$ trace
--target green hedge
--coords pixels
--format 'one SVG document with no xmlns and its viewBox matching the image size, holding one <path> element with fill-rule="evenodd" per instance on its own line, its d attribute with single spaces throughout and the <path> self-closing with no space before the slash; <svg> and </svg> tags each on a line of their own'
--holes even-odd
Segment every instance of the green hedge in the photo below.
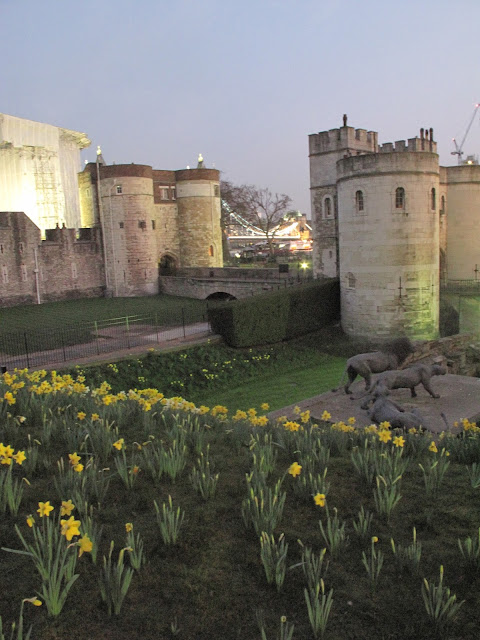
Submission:
<svg viewBox="0 0 480 640">
<path fill-rule="evenodd" d="M 314 331 L 339 319 L 340 307 L 339 283 L 337 279 L 326 280 L 232 302 L 208 310 L 208 316 L 213 331 L 221 335 L 230 346 L 239 347 L 246 347 L 263 344 L 275 343 Z"/>
</svg>

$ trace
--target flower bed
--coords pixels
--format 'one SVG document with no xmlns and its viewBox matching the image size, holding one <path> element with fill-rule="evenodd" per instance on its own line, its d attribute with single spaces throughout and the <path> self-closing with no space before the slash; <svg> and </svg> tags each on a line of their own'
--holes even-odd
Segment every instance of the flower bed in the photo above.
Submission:
<svg viewBox="0 0 480 640">
<path fill-rule="evenodd" d="M 113 393 L 107 382 L 88 389 L 84 378 L 26 371 L 2 375 L 0 389 L 0 557 L 2 594 L 0 612 L 7 638 L 13 621 L 23 620 L 22 638 L 33 623 L 32 639 L 70 638 L 73 632 L 83 638 L 249 638 L 435 638 L 476 638 L 480 615 L 477 584 L 480 561 L 480 518 L 477 507 L 480 488 L 480 429 L 466 420 L 454 434 L 443 434 L 435 441 L 425 432 L 393 433 L 386 424 L 357 430 L 353 419 L 333 422 L 327 412 L 320 424 L 313 424 L 308 412 L 298 412 L 296 420 L 269 422 L 266 405 L 229 415 L 227 407 L 198 407 L 180 397 L 167 398 L 155 388 Z"/>
</svg>

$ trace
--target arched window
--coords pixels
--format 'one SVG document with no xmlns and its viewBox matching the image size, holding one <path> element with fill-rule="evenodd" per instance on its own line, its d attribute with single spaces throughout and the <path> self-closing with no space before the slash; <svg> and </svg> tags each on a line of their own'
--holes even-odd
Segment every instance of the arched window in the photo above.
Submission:
<svg viewBox="0 0 480 640">
<path fill-rule="evenodd" d="M 434 212 L 436 209 L 436 192 L 435 188 L 432 188 L 431 191 L 431 208 Z"/>
<path fill-rule="evenodd" d="M 364 196 L 363 191 L 359 190 L 357 190 L 355 196 L 356 204 L 356 208 L 357 212 L 363 212 L 364 210 Z"/>
<path fill-rule="evenodd" d="M 211 245 L 210 244 L 209 251 L 209 256 L 212 257 L 214 256 L 214 247 Z"/>
<path fill-rule="evenodd" d="M 324 201 L 324 217 L 327 218 L 331 218 L 332 216 L 332 201 L 330 197 L 326 197 Z"/>
<path fill-rule="evenodd" d="M 395 196 L 395 207 L 398 209 L 404 209 L 405 207 L 405 191 L 403 187 L 399 187 L 396 189 Z"/>
<path fill-rule="evenodd" d="M 350 288 L 354 289 L 356 286 L 356 279 L 354 275 L 351 272 L 347 274 L 347 287 Z"/>
<path fill-rule="evenodd" d="M 446 211 L 446 209 L 445 211 L 446 203 L 445 196 L 442 196 L 441 199 L 440 215 L 444 215 Z"/>
</svg>

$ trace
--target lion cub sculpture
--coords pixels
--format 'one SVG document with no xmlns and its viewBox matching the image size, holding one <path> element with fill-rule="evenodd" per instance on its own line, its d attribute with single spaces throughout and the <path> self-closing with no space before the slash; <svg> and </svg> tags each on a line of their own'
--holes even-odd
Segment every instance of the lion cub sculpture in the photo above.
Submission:
<svg viewBox="0 0 480 640">
<path fill-rule="evenodd" d="M 348 381 L 343 388 L 346 394 L 352 393 L 349 388 L 358 375 L 364 378 L 366 391 L 369 391 L 371 386 L 371 377 L 373 373 L 380 373 L 389 370 L 398 369 L 410 354 L 414 353 L 415 349 L 409 338 L 403 337 L 394 340 L 386 345 L 382 350 L 374 352 L 359 354 L 348 359 L 346 364 L 346 368 L 342 376 L 348 375 Z"/>
<path fill-rule="evenodd" d="M 398 428 L 403 429 L 418 428 L 422 426 L 423 419 L 421 413 L 416 409 L 407 412 L 402 406 L 387 398 L 386 395 L 381 395 L 376 397 L 372 407 L 369 412 L 370 419 L 377 424 L 384 422 L 388 422 L 393 429 Z M 388 389 L 385 394 L 388 394 Z"/>
<path fill-rule="evenodd" d="M 378 376 L 371 389 L 371 394 L 360 407 L 365 410 L 379 395 L 385 395 L 384 389 L 393 390 L 391 389 L 410 388 L 412 398 L 418 396 L 414 388 L 421 384 L 433 399 L 441 396 L 434 392 L 431 386 L 431 380 L 432 376 L 446 375 L 447 371 L 446 366 L 438 364 L 427 365 L 427 364 L 418 363 L 401 370 L 394 370 L 383 372 Z"/>
</svg>

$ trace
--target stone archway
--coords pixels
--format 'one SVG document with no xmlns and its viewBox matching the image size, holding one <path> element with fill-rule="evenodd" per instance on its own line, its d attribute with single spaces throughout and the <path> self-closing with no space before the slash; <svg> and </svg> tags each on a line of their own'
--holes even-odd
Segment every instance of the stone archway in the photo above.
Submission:
<svg viewBox="0 0 480 640">
<path fill-rule="evenodd" d="M 177 260 L 172 255 L 168 254 L 164 254 L 161 258 L 159 262 L 159 276 L 170 276 L 175 275 L 177 268 Z"/>
</svg>

